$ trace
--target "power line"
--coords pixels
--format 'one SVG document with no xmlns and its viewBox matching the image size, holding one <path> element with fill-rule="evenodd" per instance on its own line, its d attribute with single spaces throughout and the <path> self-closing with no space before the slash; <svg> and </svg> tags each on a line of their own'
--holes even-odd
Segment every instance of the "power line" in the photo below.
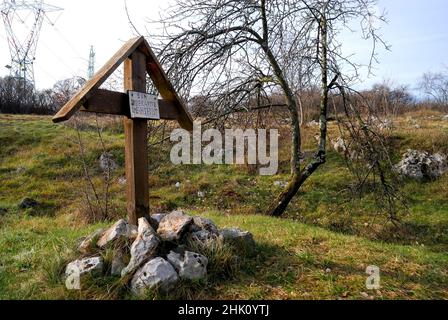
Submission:
<svg viewBox="0 0 448 320">
<path fill-rule="evenodd" d="M 62 40 L 64 40 L 64 41 L 77 56 L 85 60 L 85 58 L 82 58 L 83 55 L 79 53 L 75 46 L 74 47 L 70 41 L 69 41 L 67 37 L 65 37 L 61 31 L 55 26 L 53 26 L 53 30 L 59 35 Z"/>
<path fill-rule="evenodd" d="M 75 77 L 82 73 L 83 72 L 76 71 L 68 64 L 67 64 L 61 56 L 53 50 L 51 46 L 50 46 L 42 39 L 40 39 L 40 42 L 48 51 L 50 53 L 63 65 L 67 68 L 70 73 L 71 73 L 72 77 Z M 29 26 L 25 25 L 23 26 L 29 31 L 27 32 L 31 32 L 31 28 Z M 74 56 L 79 59 L 82 59 L 83 61 L 87 61 L 86 59 L 78 56 L 79 57 L 76 57 L 76 52 Z M 42 68 L 39 69 L 43 70 Z M 52 78 L 54 78 L 53 75 Z"/>
<path fill-rule="evenodd" d="M 34 64 L 37 46 L 42 26 L 45 18 L 50 19 L 46 16 L 50 12 L 62 11 L 64 9 L 47 4 L 42 0 L 4 0 L 0 5 L 0 12 L 6 29 L 7 37 L 7 41 L 9 46 L 11 58 L 11 63 L 8 67 L 12 76 L 22 80 L 25 86 L 29 83 L 34 87 L 35 83 L 34 74 Z M 31 31 L 25 37 L 19 37 L 16 31 L 18 22 Z M 25 15 L 24 19 L 21 15 Z"/>
</svg>

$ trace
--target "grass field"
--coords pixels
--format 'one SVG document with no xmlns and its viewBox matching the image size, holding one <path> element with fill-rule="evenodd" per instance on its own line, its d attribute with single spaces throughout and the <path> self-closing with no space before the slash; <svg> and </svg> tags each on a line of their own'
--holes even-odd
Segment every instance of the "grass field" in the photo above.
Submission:
<svg viewBox="0 0 448 320">
<path fill-rule="evenodd" d="M 274 219 L 262 215 L 280 189 L 274 182 L 287 180 L 287 153 L 283 152 L 281 174 L 274 177 L 259 177 L 253 168 L 242 166 L 174 166 L 169 163 L 169 145 L 150 148 L 151 174 L 149 178 L 151 189 L 151 210 L 155 212 L 181 208 L 190 213 L 208 216 L 220 226 L 237 226 L 252 232 L 257 242 L 256 252 L 242 259 L 240 268 L 231 279 L 215 279 L 184 294 L 183 298 L 244 299 L 448 299 L 448 174 L 434 182 L 404 181 L 403 192 L 408 200 L 408 207 L 401 212 L 402 226 L 394 229 L 378 212 L 369 196 L 354 201 L 346 191 L 354 182 L 340 155 L 330 152 L 328 163 L 311 178 L 287 212 L 287 219 Z M 113 281 L 97 284 L 98 288 L 85 292 L 68 292 L 58 274 L 63 263 L 72 256 L 78 239 L 108 223 L 87 224 L 84 218 L 84 192 L 86 188 L 76 131 L 71 126 L 53 125 L 48 117 L 0 115 L 0 299 L 105 299 L 130 297 L 113 290 Z M 448 121 L 443 121 L 440 113 L 421 112 L 404 116 L 394 120 L 396 127 L 391 133 L 395 146 L 395 161 L 409 148 L 448 153 Z M 125 216 L 124 186 L 118 181 L 124 174 L 123 133 L 115 126 L 102 132 L 105 144 L 121 168 L 114 172 L 111 187 L 111 220 Z M 83 126 L 81 134 L 91 175 L 98 189 L 102 190 L 102 174 L 98 164 L 101 146 L 96 130 L 91 126 Z M 367 291 L 365 270 L 370 264 L 380 267 L 382 288 L 377 291 Z M 20 210 L 17 205 L 25 197 L 36 199 L 40 204 L 36 209 Z M 305 137 L 312 137 L 314 128 L 308 128 Z M 198 197 L 198 191 L 205 192 L 205 198 Z M 415 120 L 423 128 L 415 130 Z M 176 188 L 175 183 L 180 182 L 182 187 Z M 312 138 L 306 142 L 310 148 Z"/>
</svg>

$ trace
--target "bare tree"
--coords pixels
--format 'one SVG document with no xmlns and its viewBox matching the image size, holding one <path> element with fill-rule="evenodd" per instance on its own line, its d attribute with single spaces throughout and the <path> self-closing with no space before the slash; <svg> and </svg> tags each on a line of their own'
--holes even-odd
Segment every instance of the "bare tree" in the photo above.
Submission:
<svg viewBox="0 0 448 320">
<path fill-rule="evenodd" d="M 385 81 L 381 83 L 374 84 L 371 90 L 366 90 L 362 92 L 365 99 L 369 100 L 371 105 L 375 110 L 378 115 L 385 117 L 392 115 L 395 116 L 410 109 L 413 105 L 414 101 L 414 97 L 410 92 L 408 87 L 404 85 L 398 86 L 394 85 L 391 81 Z"/>
<path fill-rule="evenodd" d="M 329 90 L 345 87 L 352 76 L 356 76 L 359 66 L 343 56 L 338 37 L 342 29 L 350 29 L 356 22 L 360 23 L 362 36 L 372 41 L 372 53 L 369 64 L 375 62 L 377 44 L 382 43 L 376 23 L 384 21 L 384 17 L 376 12 L 376 0 L 305 0 L 299 1 L 277 0 L 209 0 L 188 0 L 176 2 L 158 22 L 164 25 L 163 34 L 158 38 L 159 54 L 178 88 L 187 97 L 199 93 L 213 103 L 215 114 L 227 115 L 242 108 L 248 111 L 274 105 L 271 96 L 283 95 L 283 104 L 289 112 L 291 135 L 291 177 L 288 185 L 269 210 L 270 215 L 281 216 L 306 180 L 321 166 L 326 162 Z M 305 84 L 315 78 L 320 84 L 320 139 L 315 155 L 307 165 L 301 168 L 302 141 L 299 97 Z M 342 68 L 352 70 L 350 76 L 342 72 Z"/>
<path fill-rule="evenodd" d="M 21 114 L 43 114 L 47 115 L 53 113 L 56 107 L 51 90 L 47 90 L 39 91 L 35 90 L 33 86 L 23 81 L 23 79 L 12 77 L 6 77 L 4 78 L 0 78 L 0 112 L 4 113 Z"/>
<path fill-rule="evenodd" d="M 444 106 L 448 106 L 448 70 L 444 72 L 432 73 L 434 72 L 429 72 L 423 75 L 420 85 L 420 89 L 433 100 L 437 103 Z"/>
<path fill-rule="evenodd" d="M 76 94 L 78 90 L 80 90 L 87 80 L 81 77 L 73 77 L 67 79 L 61 80 L 55 83 L 54 88 L 53 87 L 55 101 L 57 102 L 60 107 L 62 106 L 70 100 L 72 96 Z"/>
</svg>

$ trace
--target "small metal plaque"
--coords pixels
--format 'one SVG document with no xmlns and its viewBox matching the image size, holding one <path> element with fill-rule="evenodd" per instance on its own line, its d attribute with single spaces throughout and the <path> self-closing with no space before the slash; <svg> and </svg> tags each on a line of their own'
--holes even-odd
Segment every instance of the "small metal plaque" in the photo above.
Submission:
<svg viewBox="0 0 448 320">
<path fill-rule="evenodd" d="M 131 118 L 143 119 L 154 120 L 160 120 L 160 113 L 158 100 L 158 96 L 134 91 L 129 91 L 129 95 L 130 107 Z"/>
</svg>

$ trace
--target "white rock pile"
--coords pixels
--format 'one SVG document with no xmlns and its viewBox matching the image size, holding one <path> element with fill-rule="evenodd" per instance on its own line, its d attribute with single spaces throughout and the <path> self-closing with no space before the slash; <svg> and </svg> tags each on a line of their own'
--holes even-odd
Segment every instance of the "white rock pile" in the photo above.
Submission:
<svg viewBox="0 0 448 320">
<path fill-rule="evenodd" d="M 448 167 L 447 156 L 440 153 L 432 154 L 424 151 L 412 150 L 407 150 L 401 162 L 394 167 L 395 171 L 402 176 L 405 177 L 417 180 L 435 180 L 440 177 L 446 172 L 448 171 Z"/>
<path fill-rule="evenodd" d="M 99 230 L 83 239 L 77 250 L 82 254 L 81 258 L 68 264 L 65 273 L 66 279 L 75 273 L 79 275 L 81 284 L 86 276 L 100 277 L 105 276 L 114 276 L 121 277 L 129 281 L 131 292 L 135 295 L 140 296 L 145 293 L 147 289 L 155 288 L 165 293 L 170 293 L 179 284 L 180 280 L 200 280 L 207 276 L 208 257 L 189 251 L 188 245 L 194 243 L 201 245 L 213 245 L 214 240 L 234 245 L 237 244 L 252 248 L 255 244 L 252 234 L 236 228 L 218 229 L 214 222 L 206 218 L 189 216 L 181 211 L 175 211 L 168 214 L 154 214 L 147 218 L 138 219 L 138 227 L 128 224 L 126 220 L 120 220 L 107 230 Z M 107 263 L 104 260 L 106 250 L 113 250 L 113 260 Z"/>
</svg>

